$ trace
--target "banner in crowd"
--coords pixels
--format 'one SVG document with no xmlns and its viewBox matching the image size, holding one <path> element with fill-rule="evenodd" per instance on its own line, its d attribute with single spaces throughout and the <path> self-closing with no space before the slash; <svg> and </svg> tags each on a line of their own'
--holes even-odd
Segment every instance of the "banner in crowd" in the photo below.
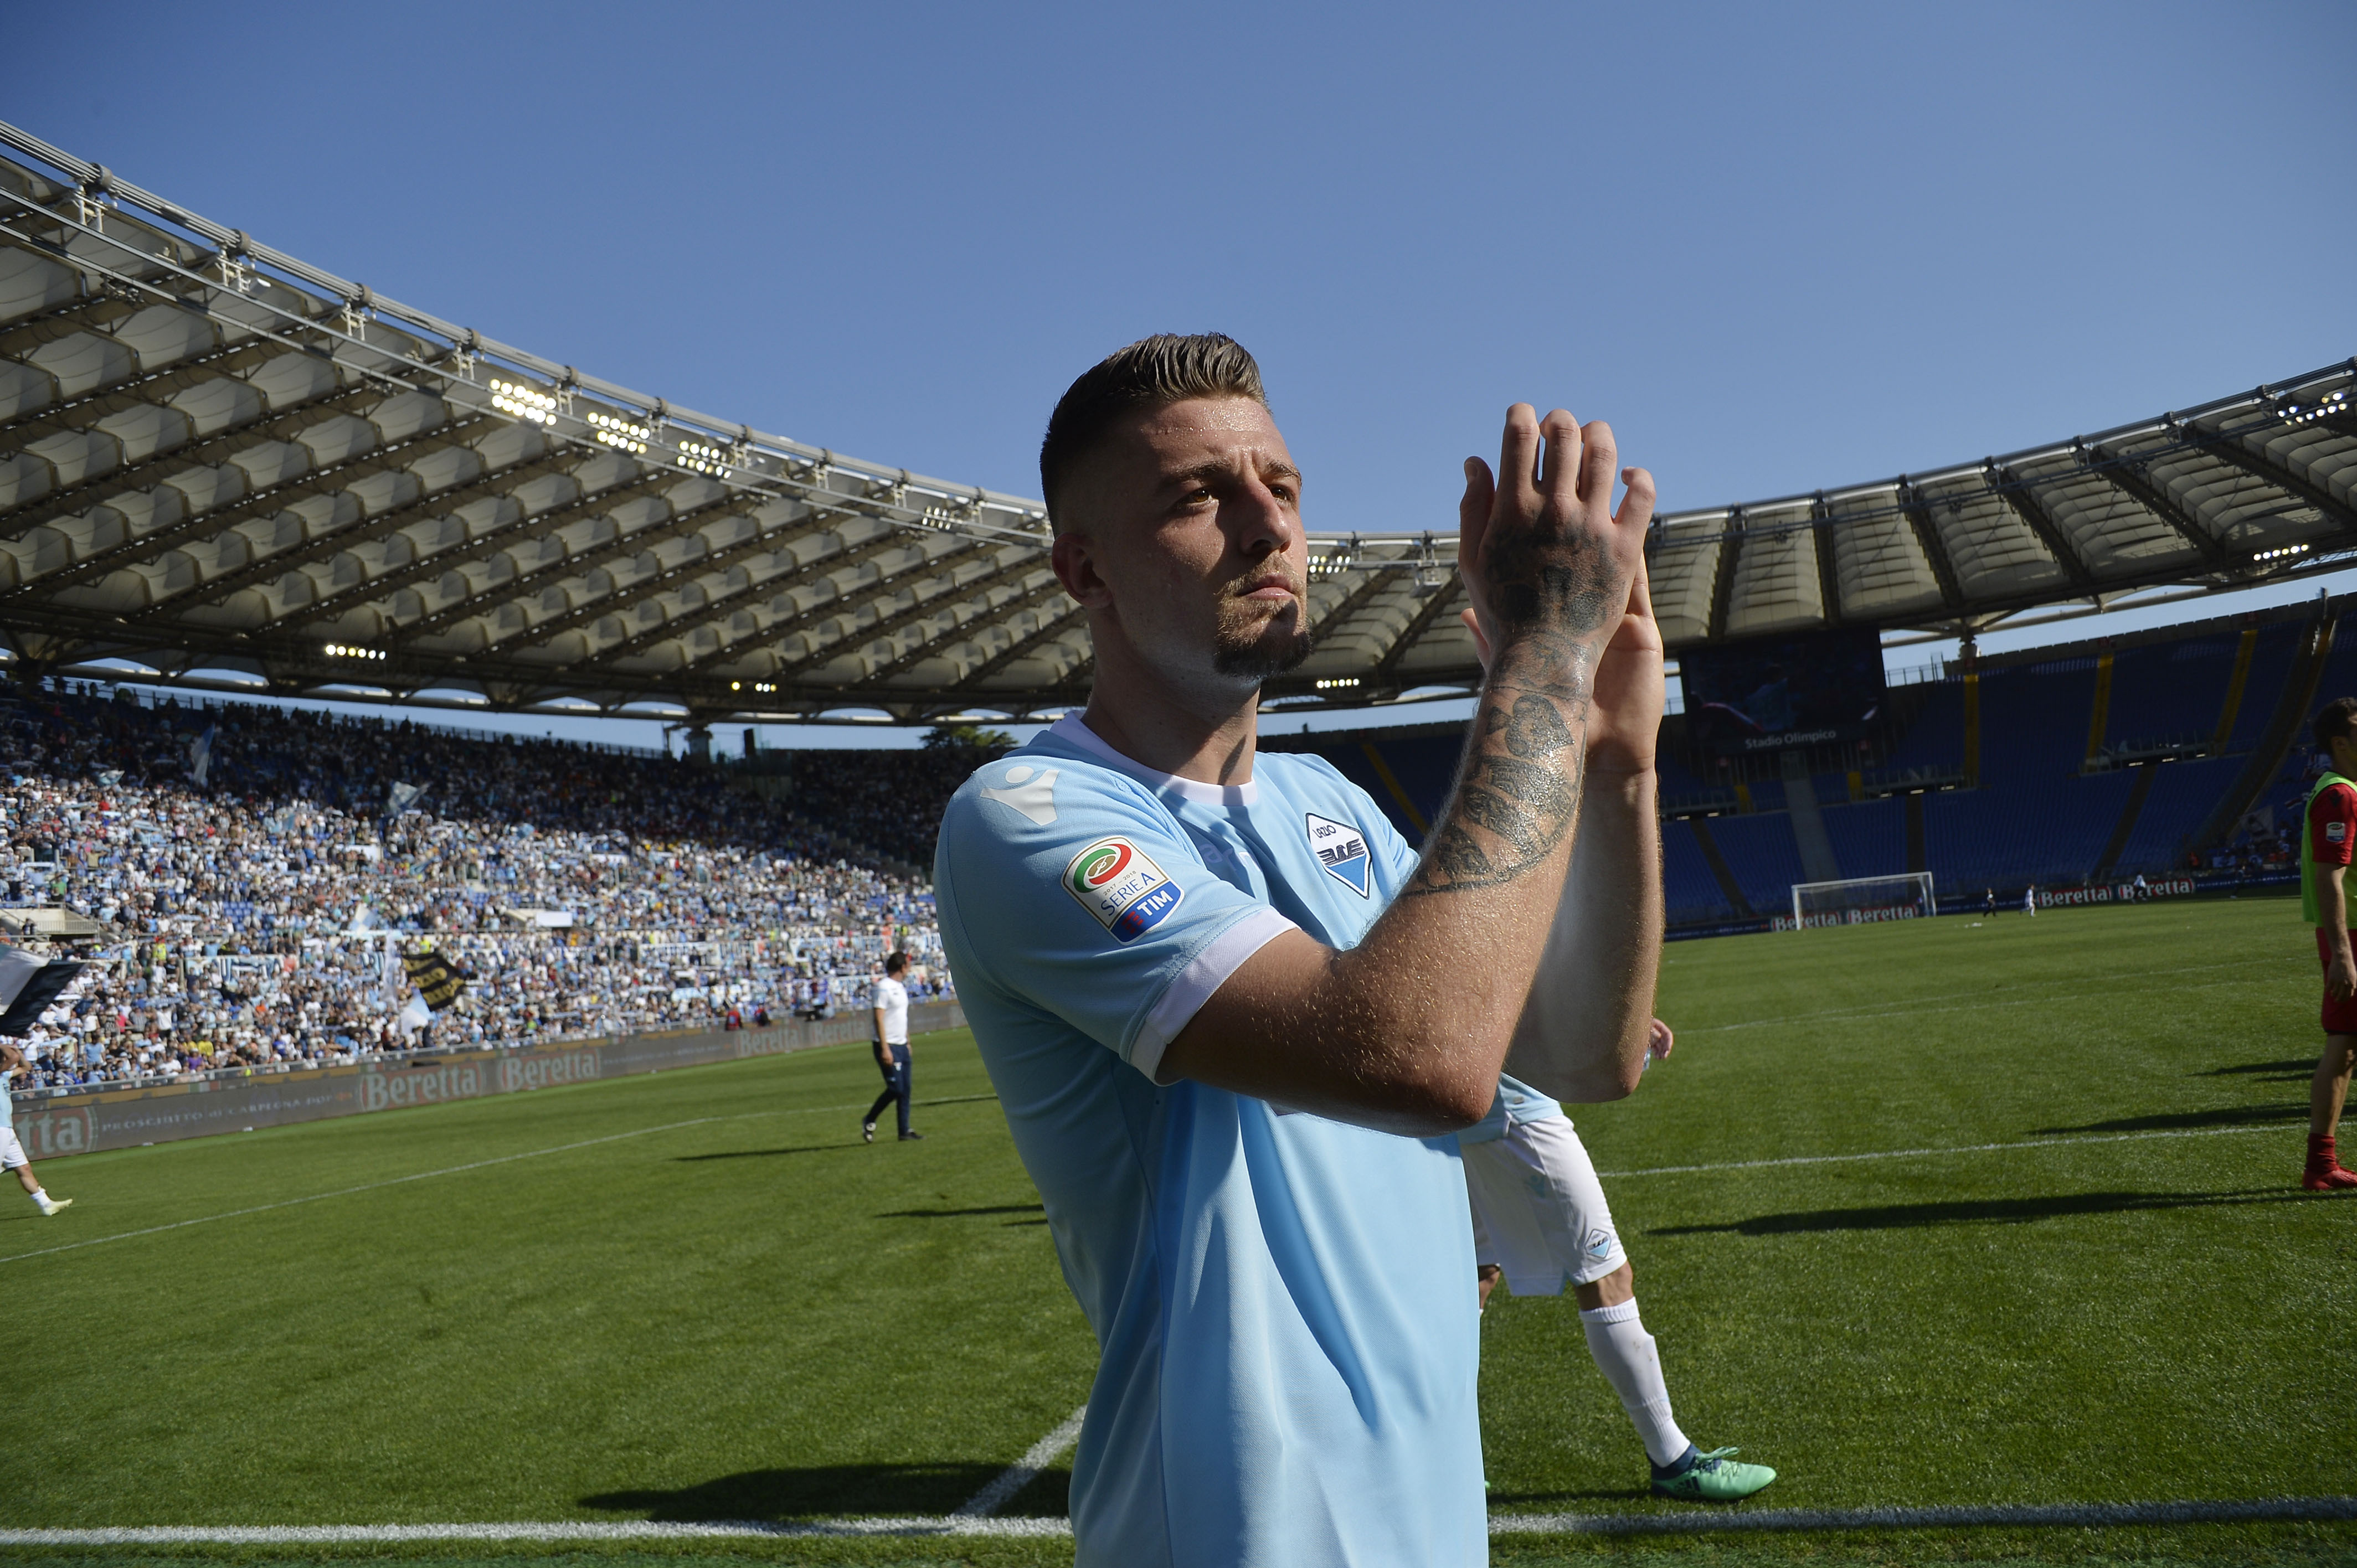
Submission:
<svg viewBox="0 0 2357 1568">
<path fill-rule="evenodd" d="M 560 1041 L 524 1047 L 428 1051 L 370 1058 L 352 1064 L 279 1071 L 263 1069 L 182 1082 L 20 1092 L 15 1096 L 15 1127 L 33 1160 L 375 1112 L 532 1090 L 864 1040 L 872 1034 L 872 1019 L 862 1012 L 835 1018 L 731 1031 L 661 1033 Z M 911 1005 L 911 1033 L 963 1027 L 963 1010 L 952 1001 Z"/>
</svg>

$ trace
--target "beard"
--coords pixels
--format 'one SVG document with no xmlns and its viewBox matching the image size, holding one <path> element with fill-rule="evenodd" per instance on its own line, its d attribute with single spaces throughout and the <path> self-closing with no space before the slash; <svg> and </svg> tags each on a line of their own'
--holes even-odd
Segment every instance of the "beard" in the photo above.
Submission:
<svg viewBox="0 0 2357 1568">
<path fill-rule="evenodd" d="M 1213 669 L 1218 675 L 1260 682 L 1297 669 L 1312 652 L 1312 635 L 1301 626 L 1302 612 L 1298 599 L 1291 610 L 1254 624 L 1240 615 L 1223 615 L 1213 653 Z"/>
</svg>

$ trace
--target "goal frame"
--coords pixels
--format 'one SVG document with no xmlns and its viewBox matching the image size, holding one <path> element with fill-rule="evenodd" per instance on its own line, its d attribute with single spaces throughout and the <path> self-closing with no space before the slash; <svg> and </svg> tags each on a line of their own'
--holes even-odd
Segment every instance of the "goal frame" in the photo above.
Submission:
<svg viewBox="0 0 2357 1568">
<path fill-rule="evenodd" d="M 1888 884 L 1896 891 L 1900 885 L 1910 885 L 1915 890 L 1911 900 L 1904 897 L 1892 898 L 1889 908 L 1910 901 L 1917 904 L 1924 918 L 1937 916 L 1935 884 L 1931 871 L 1921 871 L 1791 884 L 1792 929 L 1807 929 L 1807 912 L 1804 908 L 1804 895 L 1835 888 L 1861 887 L 1876 884 Z"/>
</svg>

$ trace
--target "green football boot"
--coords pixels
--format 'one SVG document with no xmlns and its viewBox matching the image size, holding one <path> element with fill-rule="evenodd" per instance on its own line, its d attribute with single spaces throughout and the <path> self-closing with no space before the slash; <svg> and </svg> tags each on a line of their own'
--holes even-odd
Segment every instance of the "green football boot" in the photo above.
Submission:
<svg viewBox="0 0 2357 1568">
<path fill-rule="evenodd" d="M 1736 1462 L 1732 1456 L 1740 1451 L 1732 1446 L 1702 1453 L 1689 1444 L 1686 1454 L 1670 1466 L 1652 1466 L 1652 1490 L 1656 1496 L 1691 1501 L 1728 1502 L 1742 1499 L 1760 1492 L 1776 1479 L 1776 1471 L 1767 1466 Z"/>
</svg>

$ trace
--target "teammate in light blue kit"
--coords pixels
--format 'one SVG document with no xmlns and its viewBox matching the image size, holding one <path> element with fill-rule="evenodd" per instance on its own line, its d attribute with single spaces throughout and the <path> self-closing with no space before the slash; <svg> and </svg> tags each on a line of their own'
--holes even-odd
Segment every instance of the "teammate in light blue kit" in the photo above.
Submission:
<svg viewBox="0 0 2357 1568">
<path fill-rule="evenodd" d="M 1471 460 L 1461 522 L 1467 590 L 1498 646 L 1459 787 L 1420 863 L 1364 795 L 1317 759 L 1254 754 L 1258 687 L 1308 656 L 1312 617 L 1296 472 L 1241 347 L 1213 337 L 1146 339 L 1083 375 L 1057 408 L 1041 456 L 1060 580 L 1089 613 L 1094 668 L 1090 708 L 972 777 L 946 811 L 934 867 L 944 944 L 970 1020 L 1102 1356 L 1071 1487 L 1081 1566 L 1471 1564 L 1488 1560 L 1476 1402 L 1478 1327 L 1467 1191 L 1453 1136 L 1487 1110 L 1511 1047 L 1516 1073 L 1569 1099 L 1617 1098 L 1641 1071 L 1661 926 L 1652 746 L 1661 710 L 1661 648 L 1641 578 L 1652 481 L 1637 469 L 1616 517 L 1609 431 L 1519 405 L 1510 412 L 1500 482 Z"/>
</svg>

